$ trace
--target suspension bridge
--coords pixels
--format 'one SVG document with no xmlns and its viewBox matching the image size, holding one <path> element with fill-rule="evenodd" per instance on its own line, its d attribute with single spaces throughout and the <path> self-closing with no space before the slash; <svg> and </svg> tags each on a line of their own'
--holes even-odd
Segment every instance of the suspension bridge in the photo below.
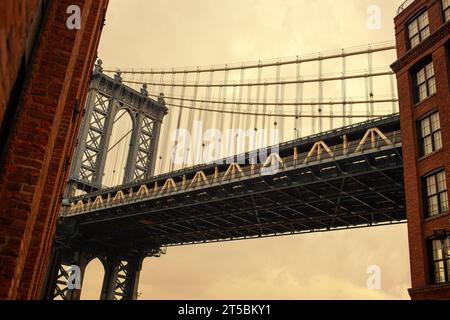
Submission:
<svg viewBox="0 0 450 320">
<path fill-rule="evenodd" d="M 387 66 L 396 59 L 394 43 L 382 43 L 366 46 L 273 60 L 188 68 L 152 69 L 127 69 L 105 68 L 101 60 L 95 66 L 81 130 L 61 213 L 46 289 L 46 298 L 79 299 L 80 291 L 67 289 L 68 267 L 77 264 L 83 271 L 90 259 L 99 258 L 106 267 L 101 299 L 136 299 L 140 268 L 144 258 L 164 254 L 166 247 L 211 242 L 227 241 L 403 223 L 406 218 L 404 204 L 402 148 L 394 72 Z"/>
</svg>

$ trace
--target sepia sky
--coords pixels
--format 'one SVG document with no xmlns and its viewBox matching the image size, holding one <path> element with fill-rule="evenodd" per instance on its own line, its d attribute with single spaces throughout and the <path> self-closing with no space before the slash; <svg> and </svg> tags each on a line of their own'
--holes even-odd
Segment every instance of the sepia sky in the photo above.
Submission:
<svg viewBox="0 0 450 320">
<path fill-rule="evenodd" d="M 285 57 L 394 40 L 393 21 L 397 8 L 404 0 L 315 0 L 126 0 L 111 0 L 98 55 L 107 67 L 122 68 L 179 67 L 210 65 Z M 406 225 L 393 226 L 234 242 L 170 248 L 164 257 L 145 259 L 139 289 L 140 299 L 408 299 L 407 289 L 410 285 L 409 260 Z M 82 294 L 82 299 L 98 299 L 103 271 L 98 261 L 93 261 L 88 267 Z M 370 290 L 366 288 L 367 268 L 372 265 L 380 266 L 382 275 L 381 290 Z M 374 30 L 367 29 L 368 9 L 372 4 L 381 7 L 381 28 Z"/>
</svg>

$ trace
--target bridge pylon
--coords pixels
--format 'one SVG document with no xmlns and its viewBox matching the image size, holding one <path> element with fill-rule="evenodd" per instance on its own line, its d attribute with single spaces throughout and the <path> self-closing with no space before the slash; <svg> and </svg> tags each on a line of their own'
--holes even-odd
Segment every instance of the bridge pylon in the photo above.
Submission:
<svg viewBox="0 0 450 320">
<path fill-rule="evenodd" d="M 115 147 L 110 145 L 114 142 L 111 137 L 117 121 L 125 114 L 118 116 L 120 112 L 128 113 L 131 119 L 132 127 L 128 134 L 131 135 L 130 143 L 128 152 L 125 156 L 123 178 L 117 184 L 124 184 L 139 180 L 144 180 L 153 176 L 155 167 L 158 144 L 163 118 L 169 113 L 162 95 L 157 101 L 149 97 L 146 85 L 139 92 L 123 84 L 120 71 L 117 72 L 113 78 L 103 73 L 102 61 L 98 60 L 93 72 L 84 113 L 83 121 L 78 135 L 77 146 L 70 171 L 69 180 L 65 195 L 66 200 L 74 196 L 77 189 L 88 193 L 104 188 L 105 169 L 108 153 Z"/>
<path fill-rule="evenodd" d="M 86 267 L 92 258 L 92 255 L 89 254 L 80 250 L 66 251 L 59 249 L 53 250 L 48 269 L 47 276 L 42 295 L 43 300 L 79 300 L 81 296 L 81 290 Z"/>
<path fill-rule="evenodd" d="M 85 249 L 77 249 L 55 248 L 52 255 L 42 296 L 42 300 L 80 300 L 83 287 L 83 282 L 87 265 L 94 259 L 98 258 L 104 267 L 104 274 L 101 292 L 99 298 L 101 300 L 138 300 L 138 289 L 140 273 L 144 259 L 153 256 L 157 257 L 166 252 L 160 249 L 122 253 L 113 252 L 113 250 L 107 251 L 97 248 L 100 251 L 95 251 L 91 248 Z"/>
<path fill-rule="evenodd" d="M 87 193 L 105 189 L 104 179 L 108 153 L 129 134 L 130 142 L 128 150 L 124 156 L 124 163 L 120 165 L 124 170 L 123 175 L 117 183 L 124 184 L 148 179 L 154 175 L 158 144 L 163 118 L 169 113 L 162 94 L 157 100 L 150 99 L 146 84 L 139 92 L 123 84 L 120 70 L 112 78 L 103 72 L 102 61 L 98 60 L 93 71 L 76 148 L 63 201 L 63 206 L 80 191 Z M 140 270 L 145 257 L 161 254 L 158 244 L 153 250 L 153 244 L 147 245 L 143 250 L 127 247 L 121 250 L 104 244 L 100 244 L 94 239 L 81 244 L 70 241 L 63 243 L 57 239 L 62 227 L 58 225 L 54 246 L 42 298 L 48 300 L 58 299 L 69 300 L 79 300 L 86 266 L 93 259 L 98 258 L 104 266 L 105 274 L 100 300 L 126 300 L 137 299 L 137 291 Z M 131 117 L 131 130 L 115 144 L 112 138 L 114 126 L 126 112 Z M 63 231 L 75 236 L 79 232 L 77 226 L 71 225 Z M 75 112 L 80 112 L 77 107 Z"/>
<path fill-rule="evenodd" d="M 100 300 L 137 300 L 138 296 L 138 289 L 139 277 L 144 257 L 142 256 L 136 256 L 126 259 L 110 258 L 106 260 L 105 269 L 105 273 Z"/>
</svg>

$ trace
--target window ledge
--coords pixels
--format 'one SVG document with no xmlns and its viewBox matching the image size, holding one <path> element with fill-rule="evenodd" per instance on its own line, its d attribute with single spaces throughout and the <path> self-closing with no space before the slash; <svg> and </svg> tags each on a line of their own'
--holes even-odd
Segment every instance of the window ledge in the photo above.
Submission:
<svg viewBox="0 0 450 320">
<path fill-rule="evenodd" d="M 450 282 L 446 282 L 437 284 L 434 283 L 423 286 L 408 289 L 409 292 L 413 300 L 420 299 L 420 300 L 425 299 L 439 298 L 439 296 L 442 300 L 443 298 L 448 297 L 448 294 L 450 286 Z"/>
<path fill-rule="evenodd" d="M 429 154 L 422 156 L 417 159 L 418 162 L 419 160 L 419 162 L 424 160 L 437 154 L 441 152 L 442 152 L 443 148 L 441 148 L 439 149 L 434 151 Z"/>
<path fill-rule="evenodd" d="M 417 47 L 423 42 L 428 39 L 431 35 L 431 32 L 429 35 L 424 38 L 420 40 L 421 41 L 414 46 L 411 46 L 411 44 L 408 40 L 408 49 L 409 47 L 408 51 L 410 51 Z M 429 25 L 428 26 L 429 28 Z"/>
<path fill-rule="evenodd" d="M 444 217 L 449 216 L 449 212 L 448 211 L 440 214 L 434 215 L 430 217 L 426 217 L 424 220 L 424 222 L 428 222 L 436 220 Z"/>
<path fill-rule="evenodd" d="M 417 108 L 418 107 L 422 104 L 435 97 L 436 97 L 437 93 L 437 92 L 429 96 L 423 100 L 419 102 L 415 103 L 415 107 Z"/>
</svg>

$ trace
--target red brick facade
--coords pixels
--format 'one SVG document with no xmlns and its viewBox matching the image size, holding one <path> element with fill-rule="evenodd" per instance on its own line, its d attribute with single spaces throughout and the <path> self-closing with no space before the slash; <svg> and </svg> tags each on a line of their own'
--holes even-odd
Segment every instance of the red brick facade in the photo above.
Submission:
<svg viewBox="0 0 450 320">
<path fill-rule="evenodd" d="M 396 39 L 398 59 L 392 66 L 397 75 L 404 163 L 405 191 L 406 195 L 412 287 L 409 291 L 412 299 L 450 299 L 450 283 L 435 284 L 431 260 L 432 254 L 428 243 L 435 238 L 435 231 L 444 229 L 450 231 L 449 215 L 448 211 L 432 217 L 426 216 L 423 186 L 423 177 L 437 169 L 444 169 L 448 191 L 450 186 L 450 105 L 449 82 L 450 78 L 449 47 L 450 23 L 445 21 L 441 0 L 416 0 L 411 4 L 395 18 Z M 418 124 L 421 118 L 435 111 L 439 112 L 443 148 L 424 157 L 420 155 Z M 436 88 L 436 93 L 419 103 L 414 100 L 414 80 L 416 67 L 425 59 L 431 59 L 434 69 Z M 408 37 L 408 24 L 425 10 L 428 14 L 430 35 L 422 40 L 418 45 L 410 49 Z"/>
<path fill-rule="evenodd" d="M 18 74 L 21 62 L 26 52 L 31 50 L 31 42 L 35 36 L 33 28 L 33 23 L 40 19 L 37 14 L 38 0 L 32 0 L 30 1 L 0 1 L 0 19 L 1 23 L 0 36 L 0 121 L 2 120 L 8 102 L 8 98 Z"/>
<path fill-rule="evenodd" d="M 8 110 L 15 109 L 14 118 L 7 136 L 7 145 L 2 156 L 0 180 L 0 234 L 0 299 L 39 299 L 50 253 L 56 220 L 78 128 L 81 115 L 76 109 L 83 105 L 94 61 L 108 0 L 85 0 L 33 1 L 0 1 L 0 80 L 0 122 L 6 124 Z M 69 16 L 66 11 L 70 5 L 78 5 L 81 10 L 81 30 L 68 30 L 66 23 Z M 25 79 L 21 88 L 17 105 L 11 105 L 11 97 L 20 69 L 25 71 Z M 31 48 L 28 44 L 33 42 L 34 37 L 37 45 Z M 41 23 L 36 27 L 31 23 L 37 20 Z M 30 58 L 24 58 L 28 53 Z"/>
</svg>

